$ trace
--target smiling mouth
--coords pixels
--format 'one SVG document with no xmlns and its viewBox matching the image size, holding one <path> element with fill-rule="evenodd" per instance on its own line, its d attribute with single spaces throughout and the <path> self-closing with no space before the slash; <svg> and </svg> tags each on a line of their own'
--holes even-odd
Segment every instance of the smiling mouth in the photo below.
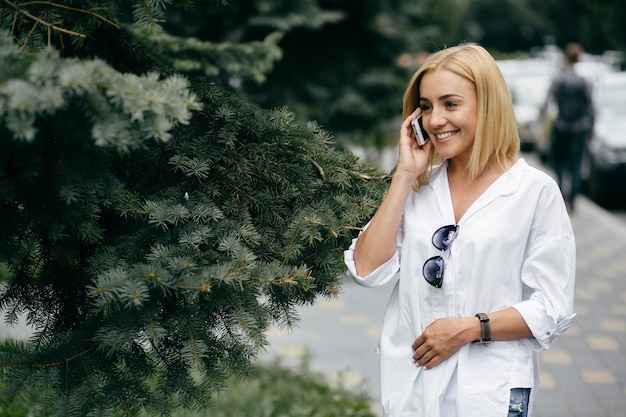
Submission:
<svg viewBox="0 0 626 417">
<path fill-rule="evenodd" d="M 454 131 L 442 133 L 435 135 L 438 140 L 442 140 L 450 137 L 458 133 L 458 130 L 457 130 L 455 131 Z"/>
</svg>

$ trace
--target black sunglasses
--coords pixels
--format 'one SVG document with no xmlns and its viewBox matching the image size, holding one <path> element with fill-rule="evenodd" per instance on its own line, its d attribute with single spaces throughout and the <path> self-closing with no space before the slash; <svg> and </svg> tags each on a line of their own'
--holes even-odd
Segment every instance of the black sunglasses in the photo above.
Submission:
<svg viewBox="0 0 626 417">
<path fill-rule="evenodd" d="M 436 288 L 440 288 L 442 284 L 444 273 L 444 261 L 442 256 L 438 255 L 430 258 L 423 264 L 423 275 L 427 282 Z M 447 225 L 441 227 L 435 231 L 432 237 L 432 243 L 435 247 L 443 252 L 448 249 L 452 242 L 456 237 L 459 226 L 457 225 Z"/>
</svg>

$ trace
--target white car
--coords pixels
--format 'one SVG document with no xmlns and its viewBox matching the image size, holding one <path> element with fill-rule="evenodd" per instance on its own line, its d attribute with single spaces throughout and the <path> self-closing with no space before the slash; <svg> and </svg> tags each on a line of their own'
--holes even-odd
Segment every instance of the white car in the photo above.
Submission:
<svg viewBox="0 0 626 417">
<path fill-rule="evenodd" d="M 551 80 L 559 67 L 554 59 L 538 58 L 526 58 L 496 61 L 506 81 L 510 91 L 518 126 L 518 130 L 523 149 L 530 148 L 535 148 L 538 136 L 542 136 L 539 114 L 539 110 L 545 100 Z"/>
<path fill-rule="evenodd" d="M 588 166 L 589 170 L 587 180 L 588 194 L 593 200 L 601 204 L 613 203 L 619 201 L 626 201 L 626 72 L 604 74 L 596 80 L 594 92 L 594 102 L 596 109 L 596 117 L 593 135 L 588 147 Z"/>
<path fill-rule="evenodd" d="M 523 147 L 535 147 L 537 141 L 543 137 L 543 120 L 540 114 L 541 108 L 546 100 L 547 95 L 552 79 L 552 75 L 547 73 L 542 75 L 520 76 L 514 79 L 511 83 L 510 88 L 520 139 Z"/>
</svg>

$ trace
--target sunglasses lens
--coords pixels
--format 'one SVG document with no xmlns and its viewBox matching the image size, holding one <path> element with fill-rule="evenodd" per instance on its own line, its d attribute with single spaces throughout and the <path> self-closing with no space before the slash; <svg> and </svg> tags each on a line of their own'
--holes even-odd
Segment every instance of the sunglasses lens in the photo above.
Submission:
<svg viewBox="0 0 626 417">
<path fill-rule="evenodd" d="M 428 283 L 440 289 L 443 280 L 444 268 L 444 262 L 441 256 L 430 257 L 424 264 L 423 267 L 423 273 L 424 277 Z"/>
<path fill-rule="evenodd" d="M 458 228 L 458 225 L 448 225 L 442 227 L 435 231 L 432 238 L 432 242 L 435 247 L 440 250 L 446 250 L 456 236 Z"/>
</svg>

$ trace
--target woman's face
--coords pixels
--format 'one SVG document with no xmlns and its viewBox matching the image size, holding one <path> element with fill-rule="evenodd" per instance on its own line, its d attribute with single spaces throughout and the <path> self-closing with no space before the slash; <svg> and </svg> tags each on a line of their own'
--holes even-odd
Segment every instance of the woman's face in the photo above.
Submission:
<svg viewBox="0 0 626 417">
<path fill-rule="evenodd" d="M 420 106 L 422 110 L 423 126 L 428 133 L 438 154 L 445 159 L 452 159 L 460 156 L 463 160 L 469 158 L 475 137 L 477 114 L 477 98 L 474 84 L 462 77 L 448 70 L 437 70 L 423 74 L 420 84 Z"/>
</svg>

